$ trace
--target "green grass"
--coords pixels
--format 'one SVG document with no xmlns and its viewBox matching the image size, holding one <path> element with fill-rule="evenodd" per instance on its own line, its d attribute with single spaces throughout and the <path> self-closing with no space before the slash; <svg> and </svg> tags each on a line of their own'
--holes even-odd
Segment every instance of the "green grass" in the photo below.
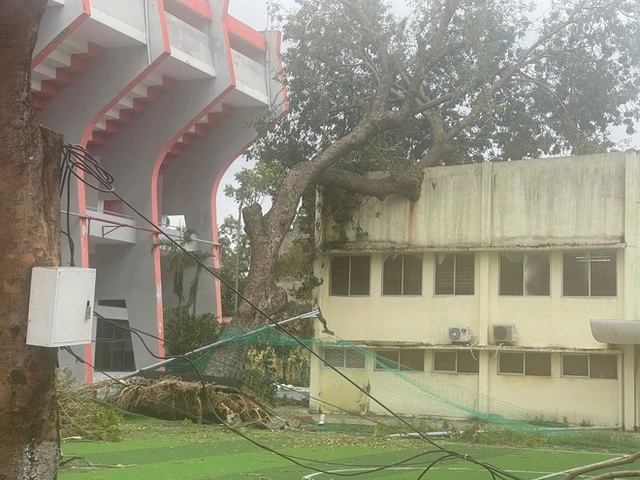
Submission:
<svg viewBox="0 0 640 480">
<path fill-rule="evenodd" d="M 77 456 L 82 458 L 69 462 L 59 473 L 59 480 L 264 480 L 298 480 L 315 469 L 302 467 L 256 446 L 219 426 L 200 426 L 185 422 L 167 422 L 138 417 L 128 416 L 125 422 L 125 439 L 120 442 L 64 442 L 62 448 L 65 457 Z M 358 466 L 389 464 L 427 451 L 432 448 L 419 440 L 395 439 L 370 435 L 355 435 L 318 431 L 311 432 L 291 431 L 271 432 L 262 430 L 242 429 L 245 433 L 257 442 L 267 445 L 279 452 L 318 461 L 333 462 L 329 464 L 313 463 L 328 469 L 352 469 Z M 522 448 L 449 442 L 438 442 L 444 447 L 510 471 L 527 480 L 538 478 L 553 472 L 612 458 L 620 454 L 603 450 L 586 452 L 566 450 L 560 448 L 548 449 Z M 455 460 L 439 464 L 425 476 L 426 480 L 462 479 L 467 480 L 491 477 L 469 462 Z M 403 480 L 416 479 L 430 456 L 424 456 L 403 469 L 366 474 L 358 477 L 368 479 Z M 335 475 L 316 475 L 312 479 L 323 480 L 342 478 Z"/>
</svg>

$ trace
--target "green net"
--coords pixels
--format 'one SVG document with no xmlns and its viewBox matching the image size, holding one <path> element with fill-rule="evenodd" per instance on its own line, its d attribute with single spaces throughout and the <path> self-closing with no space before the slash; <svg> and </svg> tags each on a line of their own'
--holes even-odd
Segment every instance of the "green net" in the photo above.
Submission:
<svg viewBox="0 0 640 480">
<path fill-rule="evenodd" d="M 373 433 L 404 433 L 446 430 L 449 436 L 460 436 L 469 441 L 481 441 L 487 436 L 508 444 L 556 445 L 585 448 L 589 447 L 600 448 L 606 443 L 610 449 L 622 451 L 640 447 L 638 440 L 618 432 L 597 429 L 588 423 L 570 425 L 565 419 L 553 418 L 542 411 L 529 410 L 518 405 L 480 394 L 475 385 L 470 388 L 428 372 L 399 367 L 397 363 L 379 354 L 382 347 L 358 344 L 335 336 L 318 338 L 295 339 L 271 325 L 251 331 L 226 331 L 211 348 L 186 355 L 190 362 L 178 359 L 156 370 L 175 375 L 193 375 L 194 367 L 209 380 L 213 365 L 234 350 L 242 350 L 245 361 L 224 365 L 224 378 L 214 377 L 213 382 L 235 386 L 251 392 L 262 400 L 264 404 L 274 407 L 288 406 L 316 414 L 308 428 L 317 427 L 319 412 L 331 415 L 333 425 L 359 432 L 364 428 Z M 349 362 L 362 362 L 367 368 L 349 368 Z M 309 388 L 309 371 L 316 375 L 314 388 Z M 393 413 L 409 420 L 411 428 L 395 418 Z M 343 352 L 343 365 L 336 361 L 336 352 Z M 337 368 L 350 382 L 331 369 L 328 364 L 343 368 Z M 313 350 L 320 358 L 313 359 L 308 349 Z M 479 376 L 469 375 L 470 381 L 477 382 Z M 321 429 L 333 428 L 326 423 Z"/>
</svg>

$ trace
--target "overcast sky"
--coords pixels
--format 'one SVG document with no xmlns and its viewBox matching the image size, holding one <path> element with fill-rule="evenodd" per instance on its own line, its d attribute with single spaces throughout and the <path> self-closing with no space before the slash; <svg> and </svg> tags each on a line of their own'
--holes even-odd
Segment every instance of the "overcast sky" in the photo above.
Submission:
<svg viewBox="0 0 640 480">
<path fill-rule="evenodd" d="M 267 0 L 230 0 L 229 7 L 229 13 L 257 30 L 266 30 L 269 26 L 267 12 Z M 221 223 L 226 216 L 230 214 L 236 217 L 238 208 L 234 201 L 224 196 L 223 190 L 226 183 L 234 183 L 234 176 L 236 172 L 247 166 L 247 163 L 240 157 L 227 171 L 218 190 L 217 202 L 218 208 L 217 217 L 218 223 Z M 400 16 L 408 10 L 405 0 L 390 0 L 389 3 L 393 5 Z M 538 8 L 535 13 L 536 16 L 543 14 L 553 0 L 535 0 Z M 633 148 L 640 149 L 640 134 L 636 134 L 635 138 L 630 142 L 629 147 Z M 280 0 L 279 3 L 286 8 L 291 8 L 295 6 L 294 0 Z M 267 205 L 263 205 L 263 209 L 267 209 Z M 625 135 L 620 135 L 621 139 Z"/>
</svg>

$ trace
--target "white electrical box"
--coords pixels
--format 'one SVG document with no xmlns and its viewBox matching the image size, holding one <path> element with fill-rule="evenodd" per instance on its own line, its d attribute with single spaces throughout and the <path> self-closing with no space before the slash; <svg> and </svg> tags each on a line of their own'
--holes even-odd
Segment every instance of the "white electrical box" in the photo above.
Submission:
<svg viewBox="0 0 640 480">
<path fill-rule="evenodd" d="M 27 331 L 27 344 L 47 347 L 55 347 L 91 343 L 96 271 L 91 268 L 65 267 L 33 267 L 32 274 Z"/>
</svg>

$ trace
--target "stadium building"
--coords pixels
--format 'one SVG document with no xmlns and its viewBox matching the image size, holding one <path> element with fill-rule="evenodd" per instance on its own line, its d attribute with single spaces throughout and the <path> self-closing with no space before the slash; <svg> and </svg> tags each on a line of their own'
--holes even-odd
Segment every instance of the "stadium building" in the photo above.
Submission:
<svg viewBox="0 0 640 480">
<path fill-rule="evenodd" d="M 260 33 L 228 14 L 228 0 L 49 0 L 32 60 L 32 94 L 40 123 L 63 133 L 65 142 L 85 146 L 114 178 L 114 190 L 148 218 L 179 235 L 179 227 L 193 228 L 199 234 L 192 248 L 214 251 L 214 263 L 218 262 L 216 222 L 216 192 L 222 176 L 228 166 L 248 147 L 255 137 L 250 120 L 274 113 L 272 109 L 284 108 L 283 87 L 276 79 L 280 68 L 280 37 L 278 32 Z M 90 189 L 73 177 L 69 189 L 62 196 L 63 264 L 97 268 L 96 311 L 114 322 L 163 336 L 163 303 L 173 303 L 172 286 L 160 248 L 151 251 L 156 231 L 113 195 Z M 156 361 L 137 338 L 126 331 L 98 320 L 94 343 L 75 350 L 98 369 L 113 372 L 134 370 Z M 208 276 L 201 276 L 198 311 L 220 314 L 219 286 Z M 68 353 L 60 352 L 60 364 L 69 366 L 87 381 L 93 381 L 93 369 L 76 362 Z M 162 354 L 162 341 L 152 340 L 149 344 L 153 353 Z"/>
</svg>

